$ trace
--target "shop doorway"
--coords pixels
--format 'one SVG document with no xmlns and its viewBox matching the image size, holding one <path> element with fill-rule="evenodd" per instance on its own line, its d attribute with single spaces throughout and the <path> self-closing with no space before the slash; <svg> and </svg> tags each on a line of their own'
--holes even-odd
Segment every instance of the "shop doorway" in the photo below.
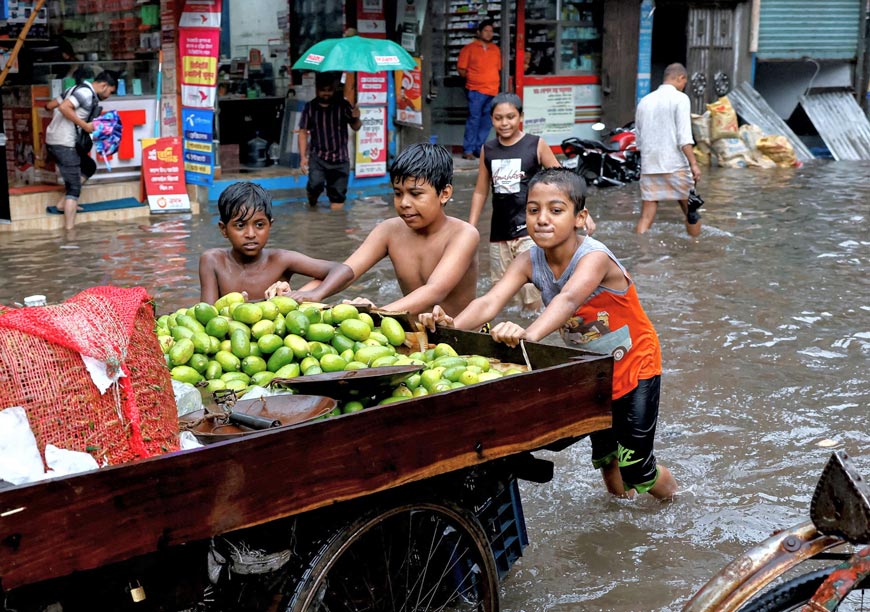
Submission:
<svg viewBox="0 0 870 612">
<path fill-rule="evenodd" d="M 652 92 L 662 83 L 663 72 L 669 64 L 677 62 L 687 65 L 687 40 L 688 6 L 684 4 L 657 4 L 653 16 L 650 83 Z M 693 68 L 687 67 L 690 73 Z"/>
<path fill-rule="evenodd" d="M 690 7 L 688 14 L 688 40 L 687 67 L 691 78 L 686 91 L 692 101 L 692 112 L 703 113 L 707 104 L 727 94 L 735 83 L 734 72 L 735 11 L 733 7 L 718 8 Z"/>
<path fill-rule="evenodd" d="M 685 65 L 689 74 L 689 82 L 684 92 L 690 97 L 693 113 L 703 113 L 707 104 L 728 93 L 735 83 L 735 54 L 734 45 L 738 20 L 736 16 L 735 6 L 676 4 L 668 3 L 657 6 L 654 15 L 652 51 L 651 62 L 652 66 L 651 83 L 653 89 L 660 85 L 665 67 L 670 63 L 679 62 Z"/>
<path fill-rule="evenodd" d="M 494 21 L 495 41 L 502 53 L 502 81 L 500 90 L 505 91 L 512 83 L 510 72 L 513 68 L 515 39 L 515 8 L 506 0 L 491 0 L 485 4 L 487 13 L 456 10 L 457 2 L 442 0 L 429 0 L 426 25 L 423 30 L 423 52 L 429 51 L 429 73 L 424 67 L 423 78 L 423 96 L 429 112 L 424 112 L 424 134 L 432 140 L 447 147 L 455 153 L 461 152 L 468 109 L 464 79 L 458 75 L 456 65 L 459 53 L 464 46 L 475 39 L 478 22 L 488 19 Z"/>
</svg>

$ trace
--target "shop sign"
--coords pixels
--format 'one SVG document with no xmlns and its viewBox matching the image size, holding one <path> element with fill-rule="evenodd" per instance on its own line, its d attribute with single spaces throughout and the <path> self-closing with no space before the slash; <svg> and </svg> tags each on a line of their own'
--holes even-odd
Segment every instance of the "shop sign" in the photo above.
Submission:
<svg viewBox="0 0 870 612">
<path fill-rule="evenodd" d="M 143 150 L 142 179 L 149 206 L 152 213 L 190 211 L 190 205 L 183 172 L 181 139 L 177 137 L 165 137 L 156 139 L 152 138 L 143 139 Z"/>
<path fill-rule="evenodd" d="M 387 72 L 369 73 L 361 73 L 357 74 L 357 103 L 361 105 L 386 105 L 387 101 Z"/>
<path fill-rule="evenodd" d="M 371 38 L 386 38 L 386 21 L 384 11 L 383 0 L 357 0 L 357 29 L 359 34 Z"/>
<path fill-rule="evenodd" d="M 574 123 L 574 87 L 569 85 L 561 86 L 541 86 L 525 88 L 524 105 L 525 118 L 523 123 L 525 131 L 537 135 L 552 134 L 570 132 Z"/>
<path fill-rule="evenodd" d="M 365 107 L 360 109 L 360 117 L 362 124 L 360 130 L 356 132 L 356 144 L 355 173 L 356 177 L 367 177 L 382 176 L 386 174 L 387 145 L 386 140 L 386 107 Z"/>
<path fill-rule="evenodd" d="M 398 93 L 396 103 L 396 124 L 419 128 L 423 128 L 422 111 L 422 71 L 420 58 L 414 58 L 417 66 L 412 70 L 396 71 L 396 89 Z"/>
<path fill-rule="evenodd" d="M 601 85 L 554 85 L 552 86 L 526 86 L 523 91 L 524 111 L 523 129 L 527 132 L 541 137 L 550 145 L 558 144 L 561 140 L 569 137 L 598 138 L 589 126 L 600 118 L 601 111 Z"/>
<path fill-rule="evenodd" d="M 188 183 L 202 185 L 213 185 L 214 171 L 214 164 L 213 123 L 214 111 L 206 109 L 198 109 L 182 108 L 183 138 L 183 153 L 185 176 Z"/>
<path fill-rule="evenodd" d="M 179 39 L 181 58 L 181 77 L 182 105 L 197 108 L 214 108 L 215 103 L 218 61 L 220 45 L 220 30 L 214 29 L 180 29 L 179 34 Z"/>
<path fill-rule="evenodd" d="M 221 28 L 222 0 L 196 0 L 186 2 L 179 23 L 179 28 Z"/>
<path fill-rule="evenodd" d="M 121 139 L 118 151 L 109 157 L 112 170 L 110 175 L 100 159 L 98 165 L 98 171 L 95 180 L 103 177 L 122 178 L 138 176 L 142 161 L 141 148 L 139 144 L 140 140 L 152 135 L 156 111 L 153 98 L 139 98 L 135 96 L 114 97 L 102 102 L 103 111 L 116 111 L 121 121 L 122 127 Z M 91 156 L 96 160 L 96 153 L 92 149 Z"/>
</svg>

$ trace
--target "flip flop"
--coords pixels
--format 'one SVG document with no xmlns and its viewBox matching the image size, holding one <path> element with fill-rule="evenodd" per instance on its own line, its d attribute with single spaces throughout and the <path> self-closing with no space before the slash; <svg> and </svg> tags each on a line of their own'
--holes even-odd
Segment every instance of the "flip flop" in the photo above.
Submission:
<svg viewBox="0 0 870 612">
<path fill-rule="evenodd" d="M 65 207 L 63 206 L 56 206 L 57 210 L 61 212 L 65 212 Z M 76 212 L 84 212 L 84 208 L 80 205 L 77 205 L 77 209 Z"/>
</svg>

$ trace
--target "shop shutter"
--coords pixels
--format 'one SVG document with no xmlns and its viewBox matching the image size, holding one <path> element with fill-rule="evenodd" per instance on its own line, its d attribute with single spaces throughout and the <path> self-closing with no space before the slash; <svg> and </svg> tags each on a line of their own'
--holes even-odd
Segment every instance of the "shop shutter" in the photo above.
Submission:
<svg viewBox="0 0 870 612">
<path fill-rule="evenodd" d="M 812 58 L 848 60 L 856 58 L 861 22 L 861 0 L 761 0 L 758 49 L 757 57 L 763 60 Z"/>
</svg>

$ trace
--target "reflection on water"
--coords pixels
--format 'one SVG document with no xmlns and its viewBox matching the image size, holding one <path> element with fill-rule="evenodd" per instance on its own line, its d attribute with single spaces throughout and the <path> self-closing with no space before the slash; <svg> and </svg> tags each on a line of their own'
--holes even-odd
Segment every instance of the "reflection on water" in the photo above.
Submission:
<svg viewBox="0 0 870 612">
<path fill-rule="evenodd" d="M 711 171 L 699 187 L 706 201 L 702 239 L 696 242 L 685 236 L 676 205 L 662 205 L 652 231 L 641 237 L 632 233 L 640 201 L 637 185 L 592 193 L 588 202 L 600 228 L 596 235 L 621 257 L 635 278 L 643 302 L 661 337 L 665 367 L 657 455 L 673 471 L 683 490 L 676 502 L 662 506 L 650 499 L 627 502 L 609 498 L 589 464 L 588 442 L 547 456 L 557 464 L 555 481 L 544 485 L 522 484 L 530 545 L 504 584 L 504 609 L 515 612 L 598 610 L 675 610 L 727 560 L 774 529 L 806 518 L 812 488 L 830 451 L 817 443 L 831 438 L 850 451 L 864 473 L 870 474 L 870 430 L 867 413 L 870 402 L 870 294 L 868 278 L 870 184 L 855 184 L 855 177 L 868 175 L 868 164 L 821 163 L 800 169 Z M 203 249 L 223 245 L 213 207 L 199 216 L 154 217 L 142 224 L 82 224 L 73 236 L 47 232 L 21 232 L 0 237 L 3 265 L 0 303 L 22 302 L 24 296 L 40 292 L 56 303 L 94 284 L 143 285 L 153 294 L 162 313 L 198 301 L 197 260 Z M 295 249 L 317 257 L 342 259 L 354 249 L 377 222 L 392 213 L 389 196 L 355 201 L 341 211 L 309 210 L 301 202 L 276 206 L 271 245 Z M 381 263 L 343 296 L 364 295 L 381 304 L 397 298 L 399 291 L 388 262 Z M 475 175 L 458 176 L 458 191 L 449 209 L 466 218 Z M 488 273 L 485 243 L 481 248 L 482 276 Z"/>
</svg>

